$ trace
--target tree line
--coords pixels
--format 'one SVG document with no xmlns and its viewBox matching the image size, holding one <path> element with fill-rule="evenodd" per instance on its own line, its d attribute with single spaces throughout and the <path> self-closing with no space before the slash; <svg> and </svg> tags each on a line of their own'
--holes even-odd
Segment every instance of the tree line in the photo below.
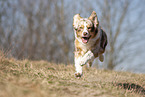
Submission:
<svg viewBox="0 0 145 97">
<path fill-rule="evenodd" d="M 129 60 L 132 60 L 136 54 L 138 54 L 142 51 L 138 49 L 138 46 L 143 45 L 140 41 L 143 36 L 144 26 L 143 18 L 144 16 L 143 1 L 138 2 L 138 0 L 122 0 L 118 1 L 114 0 L 100 0 L 92 2 L 88 0 L 78 0 L 80 1 L 74 0 L 1 0 L 0 3 L 0 49 L 6 51 L 10 51 L 9 57 L 10 55 L 18 59 L 25 59 L 25 58 L 33 60 L 46 60 L 52 62 L 69 64 L 74 62 L 73 61 L 74 43 L 73 45 L 74 35 L 73 31 L 72 24 L 73 15 L 80 13 L 82 17 L 88 17 L 94 9 L 97 12 L 100 23 L 102 27 L 106 32 L 108 37 L 109 43 L 107 47 L 106 53 L 106 57 L 104 65 L 104 68 L 113 69 L 119 64 Z"/>
</svg>

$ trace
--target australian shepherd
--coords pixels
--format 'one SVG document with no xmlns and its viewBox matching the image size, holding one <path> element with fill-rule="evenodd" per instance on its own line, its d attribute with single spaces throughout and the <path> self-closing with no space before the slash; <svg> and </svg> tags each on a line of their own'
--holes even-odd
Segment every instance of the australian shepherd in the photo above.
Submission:
<svg viewBox="0 0 145 97">
<path fill-rule="evenodd" d="M 105 32 L 101 27 L 99 24 L 98 18 L 96 13 L 97 12 L 93 11 L 89 18 L 83 18 L 78 14 L 76 14 L 73 18 L 73 25 L 75 37 L 75 56 L 74 58 L 76 71 L 75 76 L 79 78 L 82 76 L 82 66 L 86 64 L 88 64 L 88 66 L 91 66 L 94 59 L 98 57 L 101 62 L 103 62 L 104 58 L 103 54 L 105 51 L 105 50 L 107 43 L 107 36 Z"/>
</svg>

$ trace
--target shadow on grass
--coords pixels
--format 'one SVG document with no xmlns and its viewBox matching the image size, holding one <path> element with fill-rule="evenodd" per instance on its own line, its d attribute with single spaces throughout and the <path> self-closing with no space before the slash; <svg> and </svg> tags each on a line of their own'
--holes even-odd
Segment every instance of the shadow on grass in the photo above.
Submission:
<svg viewBox="0 0 145 97">
<path fill-rule="evenodd" d="M 130 90 L 135 92 L 141 94 L 145 95 L 145 89 L 139 85 L 137 85 L 133 83 L 118 83 L 115 85 L 126 90 Z"/>
</svg>

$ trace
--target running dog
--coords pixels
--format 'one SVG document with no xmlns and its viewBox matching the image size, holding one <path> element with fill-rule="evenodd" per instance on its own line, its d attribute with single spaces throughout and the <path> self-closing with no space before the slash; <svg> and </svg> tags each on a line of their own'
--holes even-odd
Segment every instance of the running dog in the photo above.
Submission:
<svg viewBox="0 0 145 97">
<path fill-rule="evenodd" d="M 73 25 L 75 37 L 75 42 L 74 40 L 75 48 L 75 54 L 74 58 L 76 71 L 75 76 L 79 78 L 82 76 L 82 66 L 86 64 L 88 64 L 88 66 L 91 66 L 94 59 L 98 57 L 101 62 L 103 62 L 104 58 L 103 54 L 105 51 L 105 50 L 107 43 L 107 36 L 105 32 L 101 27 L 99 24 L 98 18 L 96 13 L 97 12 L 93 11 L 89 18 L 83 18 L 79 15 L 81 14 L 76 14 L 73 18 Z"/>
</svg>

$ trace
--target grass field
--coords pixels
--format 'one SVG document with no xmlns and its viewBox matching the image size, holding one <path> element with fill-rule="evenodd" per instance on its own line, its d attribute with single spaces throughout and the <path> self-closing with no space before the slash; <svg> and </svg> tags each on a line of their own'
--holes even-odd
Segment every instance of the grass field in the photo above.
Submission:
<svg viewBox="0 0 145 97">
<path fill-rule="evenodd" d="M 51 63 L 44 61 L 33 61 L 25 60 L 5 59 L 5 58 L 0 60 L 0 97 L 141 97 L 145 96 L 145 75 L 143 74 L 136 74 L 124 72 L 118 72 L 106 70 L 98 70 L 94 68 L 90 68 L 84 67 L 84 74 L 82 78 L 77 80 L 74 76 L 75 69 L 73 65 L 69 65 L 65 66 L 64 64 L 57 64 Z"/>
</svg>

